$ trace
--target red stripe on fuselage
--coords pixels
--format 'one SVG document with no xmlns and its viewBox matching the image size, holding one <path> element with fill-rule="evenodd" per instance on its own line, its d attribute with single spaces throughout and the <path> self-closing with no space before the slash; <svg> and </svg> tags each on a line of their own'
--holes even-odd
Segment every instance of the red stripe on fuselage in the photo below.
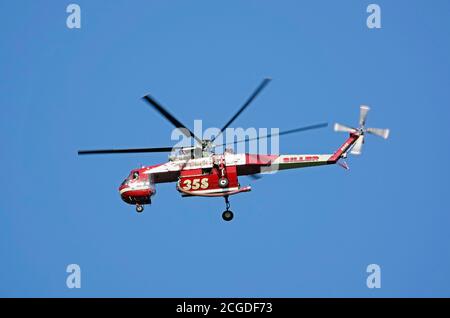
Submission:
<svg viewBox="0 0 450 318">
<path fill-rule="evenodd" d="M 338 150 L 329 158 L 328 163 L 332 163 L 331 164 L 335 163 L 341 158 L 342 154 L 346 152 L 356 141 L 359 137 L 360 135 L 354 133 L 350 133 L 350 136 Z"/>
</svg>

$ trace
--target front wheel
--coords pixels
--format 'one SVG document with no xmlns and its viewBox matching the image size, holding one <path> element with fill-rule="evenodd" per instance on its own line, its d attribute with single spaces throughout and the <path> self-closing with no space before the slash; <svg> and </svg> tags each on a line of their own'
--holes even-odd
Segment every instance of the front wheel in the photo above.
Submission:
<svg viewBox="0 0 450 318">
<path fill-rule="evenodd" d="M 136 205 L 136 212 L 138 213 L 142 213 L 144 209 L 144 206 L 142 205 L 138 205 L 140 204 Z"/>
<path fill-rule="evenodd" d="M 234 215 L 232 211 L 228 210 L 227 210 L 223 212 L 222 216 L 223 220 L 227 221 L 231 221 L 233 219 Z"/>
</svg>

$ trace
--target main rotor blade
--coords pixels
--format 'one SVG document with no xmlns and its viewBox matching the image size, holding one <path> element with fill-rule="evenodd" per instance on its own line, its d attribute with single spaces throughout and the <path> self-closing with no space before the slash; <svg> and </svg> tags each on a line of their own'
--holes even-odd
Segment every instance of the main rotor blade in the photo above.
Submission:
<svg viewBox="0 0 450 318">
<path fill-rule="evenodd" d="M 265 87 L 271 80 L 270 78 L 265 78 L 252 94 L 241 107 L 229 121 L 224 125 L 220 131 L 221 132 L 210 141 L 212 142 L 229 127 L 236 119 L 251 103 Z"/>
<path fill-rule="evenodd" d="M 167 152 L 171 152 L 174 150 L 179 149 L 179 147 L 158 147 L 156 148 L 141 148 L 119 149 L 113 149 L 91 150 L 82 150 L 78 151 L 78 155 L 103 154 L 113 154 L 134 153 L 148 153 Z"/>
<path fill-rule="evenodd" d="M 385 139 L 387 139 L 389 136 L 390 131 L 389 129 L 371 128 L 367 128 L 367 132 L 372 134 L 375 135 L 379 136 Z"/>
<path fill-rule="evenodd" d="M 241 140 L 214 146 L 216 147 L 239 143 L 249 141 L 262 139 L 267 138 L 269 138 L 273 136 L 279 136 L 296 133 L 315 129 L 323 128 L 328 126 L 328 123 L 321 123 L 319 124 L 311 125 L 293 129 L 277 133 L 272 134 L 268 134 L 264 136 L 242 140 Z"/>
<path fill-rule="evenodd" d="M 200 145 L 202 144 L 202 140 L 196 136 L 195 137 L 194 133 L 178 120 L 171 114 L 160 104 L 152 97 L 149 95 L 147 95 L 142 98 L 146 101 L 151 105 L 164 117 L 173 124 L 176 128 L 180 129 L 182 133 L 188 137 L 193 137 Z"/>
<path fill-rule="evenodd" d="M 359 124 L 360 126 L 364 126 L 366 121 L 366 119 L 368 112 L 370 109 L 370 107 L 363 105 L 361 105 L 360 108 L 360 113 Z"/>
</svg>

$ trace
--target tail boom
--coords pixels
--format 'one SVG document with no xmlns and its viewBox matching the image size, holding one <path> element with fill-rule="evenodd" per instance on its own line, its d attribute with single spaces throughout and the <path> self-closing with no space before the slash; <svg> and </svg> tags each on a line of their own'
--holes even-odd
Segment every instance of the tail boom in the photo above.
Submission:
<svg viewBox="0 0 450 318">
<path fill-rule="evenodd" d="M 340 158 L 347 153 L 359 138 L 361 135 L 357 133 L 350 133 L 349 137 L 341 146 L 328 160 L 328 164 L 333 164 L 337 163 Z"/>
<path fill-rule="evenodd" d="M 279 155 L 276 159 L 271 161 L 269 165 L 262 167 L 261 168 L 260 172 L 269 172 L 279 170 L 293 169 L 335 164 L 349 151 L 361 135 L 357 133 L 351 133 L 348 139 L 339 147 L 337 151 L 332 154 L 301 154 Z"/>
</svg>

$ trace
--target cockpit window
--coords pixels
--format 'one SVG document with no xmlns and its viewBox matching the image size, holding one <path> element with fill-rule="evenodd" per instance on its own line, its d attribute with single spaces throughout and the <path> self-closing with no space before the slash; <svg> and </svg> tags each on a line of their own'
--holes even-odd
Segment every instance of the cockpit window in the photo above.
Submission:
<svg viewBox="0 0 450 318">
<path fill-rule="evenodd" d="M 133 180 L 137 180 L 139 177 L 139 173 L 140 172 L 137 171 L 133 172 L 132 177 Z"/>
</svg>

